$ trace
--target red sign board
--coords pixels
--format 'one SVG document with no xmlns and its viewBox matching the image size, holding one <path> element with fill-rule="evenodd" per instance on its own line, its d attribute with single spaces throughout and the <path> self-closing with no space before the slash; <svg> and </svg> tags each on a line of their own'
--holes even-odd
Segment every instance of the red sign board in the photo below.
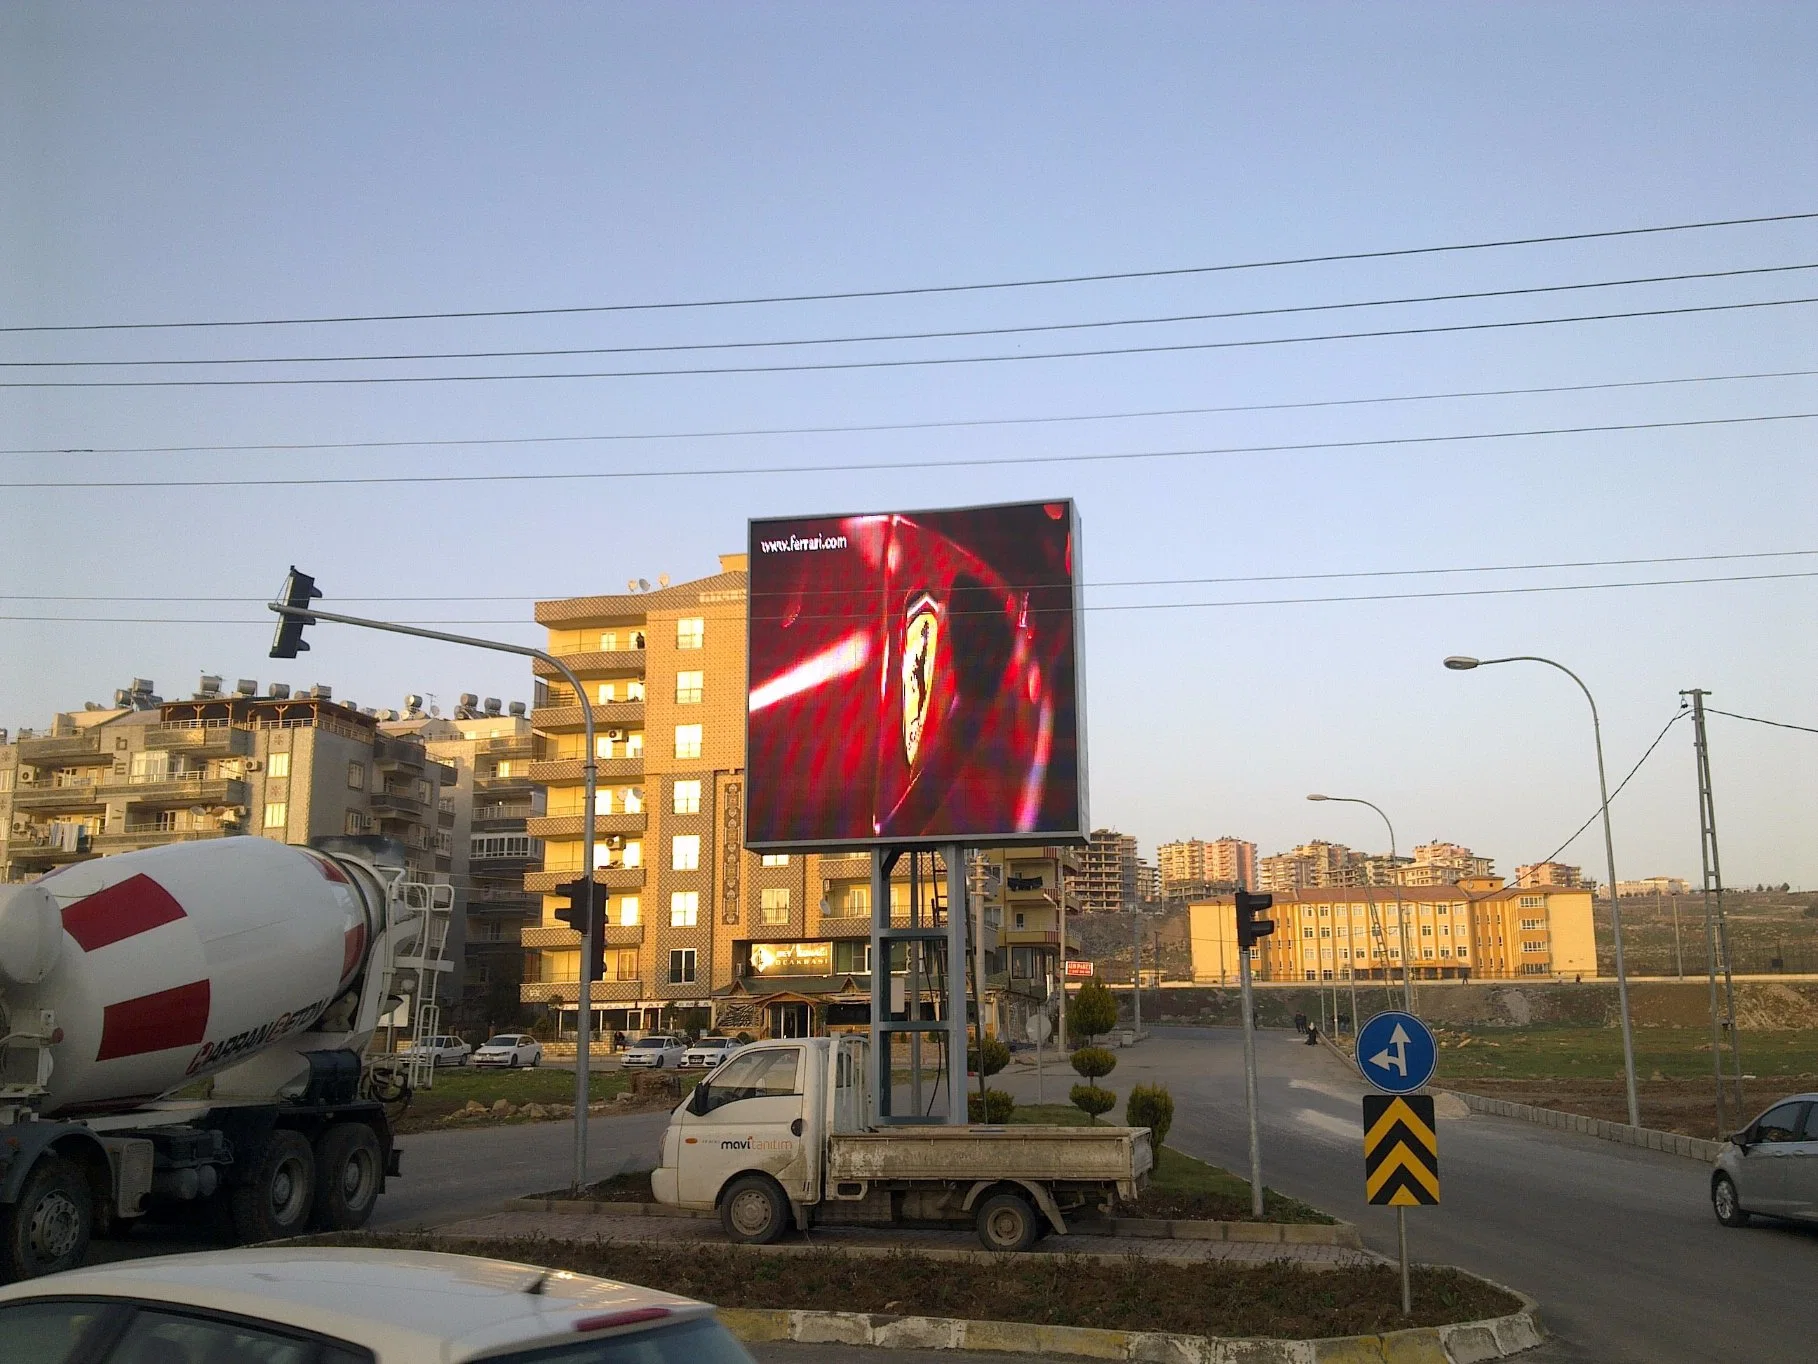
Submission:
<svg viewBox="0 0 1818 1364">
<path fill-rule="evenodd" d="M 1065 974 L 1068 979 L 1089 978 L 1095 976 L 1095 967 L 1093 961 L 1076 959 L 1068 959 L 1065 964 Z"/>
</svg>

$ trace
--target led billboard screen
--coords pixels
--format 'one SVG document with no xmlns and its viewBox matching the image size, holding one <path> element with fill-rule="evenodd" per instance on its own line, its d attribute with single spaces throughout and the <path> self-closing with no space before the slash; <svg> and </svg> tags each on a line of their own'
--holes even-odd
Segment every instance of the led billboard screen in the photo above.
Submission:
<svg viewBox="0 0 1818 1364">
<path fill-rule="evenodd" d="M 748 681 L 746 846 L 763 849 L 954 843 L 977 846 L 1084 838 L 1086 820 L 1077 579 L 1079 527 L 1071 501 L 906 513 L 782 518 L 750 523 Z"/>
</svg>

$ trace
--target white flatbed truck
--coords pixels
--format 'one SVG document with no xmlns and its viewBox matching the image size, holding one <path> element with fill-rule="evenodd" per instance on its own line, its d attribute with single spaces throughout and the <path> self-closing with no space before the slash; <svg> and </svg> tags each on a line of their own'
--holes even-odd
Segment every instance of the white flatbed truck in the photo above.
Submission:
<svg viewBox="0 0 1818 1364">
<path fill-rule="evenodd" d="M 1150 1133 L 1144 1128 L 1041 1126 L 875 1126 L 870 1111 L 870 1043 L 850 1036 L 758 1043 L 736 1053 L 705 1078 L 673 1113 L 651 1188 L 659 1204 L 718 1212 L 728 1238 L 743 1243 L 772 1243 L 790 1226 L 970 1221 L 987 1250 L 1027 1250 L 1043 1233 L 1068 1234 L 1068 1217 L 1111 1210 L 1138 1197 L 1154 1164 Z"/>
</svg>

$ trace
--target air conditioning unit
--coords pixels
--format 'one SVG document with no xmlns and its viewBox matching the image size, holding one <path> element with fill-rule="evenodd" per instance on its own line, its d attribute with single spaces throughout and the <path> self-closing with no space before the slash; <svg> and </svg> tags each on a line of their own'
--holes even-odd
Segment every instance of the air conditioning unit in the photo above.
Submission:
<svg viewBox="0 0 1818 1364">
<path fill-rule="evenodd" d="M 615 728 L 606 730 L 605 737 L 610 741 L 621 741 L 625 738 L 623 730 Z"/>
<path fill-rule="evenodd" d="M 264 761 L 256 759 L 250 759 L 245 765 L 246 772 L 257 772 L 264 770 Z"/>
</svg>

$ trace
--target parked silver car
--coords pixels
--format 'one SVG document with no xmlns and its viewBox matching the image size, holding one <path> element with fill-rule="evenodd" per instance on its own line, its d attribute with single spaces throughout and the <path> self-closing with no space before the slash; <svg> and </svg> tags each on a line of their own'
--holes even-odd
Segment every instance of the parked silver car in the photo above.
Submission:
<svg viewBox="0 0 1818 1364">
<path fill-rule="evenodd" d="M 687 1048 L 682 1039 L 666 1034 L 650 1034 L 631 1043 L 622 1054 L 622 1065 L 626 1068 L 661 1068 L 679 1067 Z"/>
<path fill-rule="evenodd" d="M 1805 1093 L 1780 1101 L 1731 1138 L 1721 1150 L 1711 1180 L 1711 1198 L 1717 1218 L 1726 1227 L 1746 1226 L 1754 1214 L 1818 1223 L 1818 1093 Z"/>
</svg>

